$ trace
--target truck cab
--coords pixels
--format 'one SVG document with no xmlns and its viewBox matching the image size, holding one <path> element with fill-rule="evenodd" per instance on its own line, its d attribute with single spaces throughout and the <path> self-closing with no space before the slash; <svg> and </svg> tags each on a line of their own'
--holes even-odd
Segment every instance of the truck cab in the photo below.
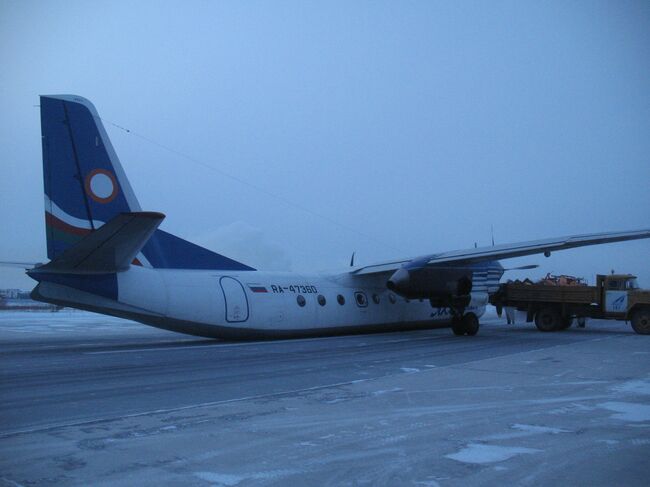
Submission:
<svg viewBox="0 0 650 487">
<path fill-rule="evenodd" d="M 603 313 L 624 319 L 628 313 L 629 305 L 629 291 L 638 288 L 636 277 L 630 274 L 613 274 L 609 275 L 597 275 L 597 287 L 599 291 L 601 299 L 600 301 Z"/>
<path fill-rule="evenodd" d="M 612 274 L 610 275 L 597 275 L 597 286 L 602 289 L 609 290 L 630 290 L 639 288 L 636 276 L 629 274 Z"/>
<path fill-rule="evenodd" d="M 631 321 L 635 332 L 642 334 L 650 334 L 650 291 L 639 289 L 636 276 L 628 274 L 597 275 L 597 286 L 600 293 L 602 310 L 604 317 Z"/>
</svg>

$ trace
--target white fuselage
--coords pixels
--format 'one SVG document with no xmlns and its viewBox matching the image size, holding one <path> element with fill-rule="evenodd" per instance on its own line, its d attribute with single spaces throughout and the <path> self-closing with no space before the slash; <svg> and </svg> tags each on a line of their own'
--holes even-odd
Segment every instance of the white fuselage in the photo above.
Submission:
<svg viewBox="0 0 650 487">
<path fill-rule="evenodd" d="M 118 274 L 118 302 L 137 311 L 129 316 L 128 311 L 120 314 L 152 325 L 183 332 L 219 337 L 256 337 L 298 336 L 359 331 L 404 329 L 442 325 L 450 322 L 451 316 L 447 309 L 432 308 L 428 300 L 407 300 L 389 291 L 383 279 L 367 279 L 351 278 L 347 273 L 333 274 L 306 274 L 248 271 L 231 272 L 223 271 L 161 270 L 132 266 L 129 270 Z M 481 316 L 484 312 L 487 299 L 486 295 L 476 295 L 467 310 Z"/>
</svg>

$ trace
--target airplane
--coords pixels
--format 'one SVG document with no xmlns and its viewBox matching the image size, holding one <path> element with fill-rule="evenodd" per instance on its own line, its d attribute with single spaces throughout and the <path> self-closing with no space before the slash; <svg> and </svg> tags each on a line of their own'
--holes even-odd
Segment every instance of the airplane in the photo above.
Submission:
<svg viewBox="0 0 650 487">
<path fill-rule="evenodd" d="M 498 260 L 536 254 L 548 256 L 553 251 L 650 237 L 650 229 L 582 235 L 432 254 L 349 268 L 343 271 L 308 274 L 259 271 L 250 266 L 194 244 L 158 228 L 165 217 L 162 213 L 142 210 L 93 103 L 77 95 L 40 96 L 47 252 L 49 261 L 26 271 L 38 283 L 30 295 L 34 300 L 130 319 L 159 328 L 198 336 L 239 340 L 306 337 L 452 326 L 453 334 L 475 336 L 490 293 L 495 291 L 505 270 Z"/>
</svg>

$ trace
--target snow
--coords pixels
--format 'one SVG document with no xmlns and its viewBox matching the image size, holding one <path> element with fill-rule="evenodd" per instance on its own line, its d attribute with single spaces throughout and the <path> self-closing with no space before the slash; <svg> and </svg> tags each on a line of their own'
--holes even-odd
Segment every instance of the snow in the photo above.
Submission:
<svg viewBox="0 0 650 487">
<path fill-rule="evenodd" d="M 242 482 L 248 480 L 265 480 L 274 479 L 278 477 L 299 473 L 292 470 L 275 470 L 277 471 L 257 472 L 239 475 L 205 471 L 194 472 L 195 476 L 210 483 L 216 487 L 228 487 L 237 485 Z"/>
<path fill-rule="evenodd" d="M 531 329 L 517 338 L 486 327 L 483 346 L 476 341 L 463 357 L 468 344 L 452 341 L 446 330 L 427 332 L 426 352 L 400 343 L 386 352 L 384 341 L 395 341 L 381 335 L 339 338 L 333 351 L 330 341 L 273 342 L 264 344 L 214 343 L 185 346 L 181 335 L 163 348 L 156 345 L 167 332 L 124 320 L 84 312 L 64 311 L 57 313 L 0 313 L 0 329 L 5 332 L 5 347 L 16 352 L 16 371 L 26 362 L 21 350 L 31 347 L 45 358 L 52 357 L 51 372 L 55 377 L 65 359 L 73 370 L 81 352 L 84 364 L 97 364 L 97 370 L 117 369 L 116 376 L 100 389 L 121 385 L 124 366 L 132 366 L 135 399 L 127 407 L 139 406 L 138 416 L 130 418 L 118 393 L 108 413 L 127 417 L 91 426 L 69 426 L 59 434 L 27 433 L 5 446 L 4 463 L 24 477 L 46 478 L 56 458 L 82 458 L 89 466 L 62 472 L 76 485 L 123 483 L 125 478 L 152 482 L 151 475 L 158 475 L 163 483 L 171 470 L 149 468 L 154 461 L 171 462 L 172 475 L 183 475 L 187 484 L 238 487 L 250 485 L 303 485 L 348 483 L 434 486 L 441 484 L 515 484 L 530 475 L 530 482 L 542 485 L 565 475 L 571 485 L 586 485 L 596 476 L 589 462 L 598 459 L 599 474 L 607 469 L 619 471 L 628 455 L 642 455 L 650 446 L 650 361 L 635 352 L 648 349 L 646 343 L 615 322 L 611 336 L 602 333 L 548 336 Z M 148 402 L 170 401 L 165 385 L 138 370 L 146 364 L 170 364 L 164 379 L 175 388 L 187 377 L 195 377 L 196 361 L 219 371 L 204 378 L 230 389 L 222 394 L 215 387 L 196 399 L 213 405 L 190 409 L 182 401 L 167 411 L 144 412 Z M 241 396 L 241 390 L 276 390 L 288 364 L 299 372 L 289 385 L 309 389 L 309 394 L 293 391 L 261 400 Z M 242 369 L 230 375 L 214 361 L 216 354 Z M 116 470 L 99 482 L 107 455 L 113 455 Z M 35 411 L 47 420 L 48 396 L 57 390 L 43 387 L 43 406 Z M 635 484 L 639 470 L 625 469 L 619 474 L 627 485 Z M 277 355 L 298 348 L 295 354 L 266 371 Z M 31 410 L 14 412 L 16 417 L 31 428 Z M 347 361 L 350 350 L 356 351 L 357 341 L 368 344 L 353 360 Z M 374 369 L 378 351 L 391 360 Z M 358 379 L 359 365 L 365 363 L 371 374 Z M 78 414 L 94 415 L 92 399 Z M 421 345 L 423 332 L 410 333 L 416 346 Z M 77 383 L 93 389 L 94 375 Z M 180 392 L 189 397 L 200 388 L 188 386 Z M 187 461 L 175 461 L 179 444 Z M 532 469 L 531 465 L 557 465 L 557 469 Z M 68 329 L 77 330 L 70 339 L 58 335 Z M 520 366 L 523 360 L 535 365 L 534 370 Z M 39 389 L 26 385 L 23 395 Z M 103 448 L 102 455 L 96 455 L 96 444 Z M 39 352 L 44 345 L 54 352 Z M 567 465 L 557 459 L 571 458 Z M 257 359 L 267 353 L 268 361 Z"/>
<path fill-rule="evenodd" d="M 617 440 L 606 439 L 602 439 L 597 441 L 604 443 L 609 446 L 613 446 L 618 444 L 621 442 Z"/>
<path fill-rule="evenodd" d="M 633 394 L 650 395 L 650 380 L 636 380 L 632 381 L 629 381 L 615 387 L 614 390 L 622 393 Z"/>
<path fill-rule="evenodd" d="M 533 433 L 541 433 L 539 434 L 548 433 L 552 434 L 565 433 L 569 433 L 573 431 L 565 429 L 549 427 L 533 425 L 521 424 L 513 424 L 511 427 L 514 429 L 526 432 Z"/>
<path fill-rule="evenodd" d="M 598 405 L 599 407 L 616 412 L 611 417 L 615 419 L 632 422 L 639 422 L 650 421 L 650 405 L 638 404 L 639 403 L 617 402 L 606 402 Z"/>
<path fill-rule="evenodd" d="M 399 387 L 395 387 L 395 388 L 386 389 L 374 391 L 372 394 L 376 396 L 382 395 L 395 392 L 401 392 L 403 389 Z"/>
<path fill-rule="evenodd" d="M 539 452 L 542 450 L 520 447 L 515 447 L 480 444 L 469 444 L 457 453 L 445 455 L 446 457 L 460 462 L 478 464 L 484 464 L 504 461 L 521 454 L 530 454 Z"/>
<path fill-rule="evenodd" d="M 222 474 L 214 472 L 196 472 L 195 475 L 203 480 L 210 482 L 216 485 L 231 486 L 237 485 L 246 478 L 241 476 L 236 475 L 226 474 Z"/>
<path fill-rule="evenodd" d="M 160 334 L 160 331 L 129 320 L 83 311 L 66 308 L 59 311 L 0 311 L 0 326 L 3 332 L 17 333 L 23 336 L 36 335 L 54 335 L 59 336 L 63 334 L 88 335 L 96 334 L 97 332 L 115 334 L 122 336 L 126 333 L 145 333 L 154 331 Z"/>
<path fill-rule="evenodd" d="M 490 441 L 511 440 L 521 438 L 530 437 L 536 435 L 549 434 L 570 433 L 574 431 L 566 429 L 526 424 L 510 424 L 510 429 L 515 431 L 493 434 L 480 437 L 480 441 Z"/>
</svg>

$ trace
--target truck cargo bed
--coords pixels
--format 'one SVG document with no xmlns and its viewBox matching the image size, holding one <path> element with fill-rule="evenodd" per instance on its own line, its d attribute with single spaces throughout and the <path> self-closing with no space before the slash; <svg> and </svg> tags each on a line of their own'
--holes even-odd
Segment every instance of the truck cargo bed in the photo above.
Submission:
<svg viewBox="0 0 650 487">
<path fill-rule="evenodd" d="M 599 291 L 597 287 L 591 286 L 553 286 L 541 284 L 530 284 L 508 283 L 502 287 L 508 301 L 547 302 L 582 304 L 587 304 L 598 303 L 599 299 Z"/>
</svg>

